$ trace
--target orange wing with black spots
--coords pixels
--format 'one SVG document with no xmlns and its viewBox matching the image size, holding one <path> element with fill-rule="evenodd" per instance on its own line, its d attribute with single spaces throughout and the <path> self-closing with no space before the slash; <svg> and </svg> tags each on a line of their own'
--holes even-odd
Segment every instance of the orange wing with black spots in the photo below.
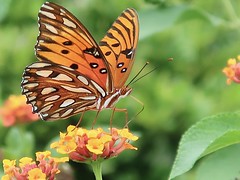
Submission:
<svg viewBox="0 0 240 180">
<path fill-rule="evenodd" d="M 39 13 L 39 33 L 35 49 L 36 55 L 39 61 L 27 66 L 24 71 L 21 85 L 23 94 L 27 97 L 27 103 L 31 104 L 33 108 L 33 112 L 38 113 L 43 120 L 56 120 L 60 118 L 64 119 L 84 111 L 91 110 L 101 110 L 104 108 L 109 108 L 113 101 L 118 100 L 119 93 L 121 88 L 125 88 L 124 85 L 129 75 L 134 61 L 133 60 L 137 44 L 138 36 L 138 20 L 136 12 L 132 9 L 127 9 L 120 15 L 101 42 L 99 46 L 81 22 L 68 11 L 64 8 L 54 3 L 46 2 L 41 7 Z"/>
<path fill-rule="evenodd" d="M 112 73 L 113 79 L 114 88 L 121 88 L 125 83 L 128 78 L 132 68 L 134 62 L 134 58 L 138 42 L 139 30 L 139 24 L 137 12 L 133 9 L 128 8 L 124 11 L 117 19 L 109 30 L 106 35 L 101 41 L 99 45 L 106 59 L 110 64 L 110 68 Z"/>
<path fill-rule="evenodd" d="M 96 82 L 103 88 L 107 91 L 112 91 L 112 83 L 111 75 L 107 73 L 109 71 L 109 67 L 106 61 L 104 56 L 99 48 L 97 44 L 91 35 L 81 22 L 72 14 L 64 8 L 56 4 L 47 2 L 44 3 L 39 12 L 39 31 L 40 31 L 35 48 L 37 58 L 41 61 L 49 61 L 69 67 L 76 70 L 89 77 Z"/>
</svg>

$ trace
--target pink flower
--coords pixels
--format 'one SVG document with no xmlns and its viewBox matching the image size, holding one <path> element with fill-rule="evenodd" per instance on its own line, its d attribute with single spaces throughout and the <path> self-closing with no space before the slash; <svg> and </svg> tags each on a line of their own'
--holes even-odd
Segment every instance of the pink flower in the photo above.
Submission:
<svg viewBox="0 0 240 180">
<path fill-rule="evenodd" d="M 3 125 L 6 127 L 12 126 L 16 124 L 30 122 L 38 120 L 39 118 L 37 115 L 32 113 L 32 109 L 30 105 L 26 104 L 26 100 L 25 96 L 21 95 L 17 96 L 15 95 L 11 95 L 5 102 L 3 106 L 0 109 L 0 115 L 2 119 Z"/>
<path fill-rule="evenodd" d="M 37 180 L 41 179 L 54 180 L 56 175 L 56 174 L 60 173 L 60 171 L 57 166 L 61 163 L 68 161 L 68 157 L 56 158 L 51 157 L 51 152 L 47 151 L 44 152 L 37 152 L 36 155 L 36 161 L 33 161 L 33 159 L 28 157 L 24 157 L 19 160 L 19 164 L 20 165 L 16 166 L 16 160 L 11 160 L 5 159 L 3 160 L 4 174 L 5 174 L 2 178 L 2 180 L 17 179 L 23 180 L 26 179 Z"/>
</svg>

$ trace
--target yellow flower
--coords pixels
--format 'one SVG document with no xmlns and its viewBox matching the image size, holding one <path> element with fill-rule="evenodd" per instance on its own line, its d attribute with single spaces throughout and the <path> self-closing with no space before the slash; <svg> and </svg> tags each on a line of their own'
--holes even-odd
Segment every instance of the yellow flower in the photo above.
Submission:
<svg viewBox="0 0 240 180">
<path fill-rule="evenodd" d="M 74 151 L 76 149 L 77 145 L 74 138 L 74 134 L 70 133 L 61 133 L 60 131 L 60 140 L 57 142 L 52 143 L 50 146 L 52 148 L 57 148 L 57 152 L 61 153 L 62 154 L 67 154 Z"/>
<path fill-rule="evenodd" d="M 132 132 L 131 134 L 127 128 L 120 130 L 118 130 L 118 134 L 123 137 L 130 139 L 128 140 L 133 140 L 134 141 L 138 140 L 138 137 L 133 135 Z"/>
<path fill-rule="evenodd" d="M 28 179 L 31 180 L 46 180 L 46 174 L 42 172 L 42 170 L 38 168 L 33 168 L 35 169 L 30 169 L 32 170 L 28 171 Z"/>
<path fill-rule="evenodd" d="M 58 152 L 64 154 L 68 154 L 70 159 L 74 161 L 81 162 L 85 162 L 87 163 L 92 161 L 96 161 L 99 159 L 107 159 L 116 156 L 123 151 L 127 149 L 133 150 L 137 150 L 137 148 L 131 145 L 128 141 L 135 141 L 139 138 L 130 133 L 128 129 L 120 129 L 112 128 L 109 133 L 100 128 L 88 130 L 80 127 L 69 126 L 67 129 L 67 133 L 60 133 L 60 140 L 51 144 L 51 148 L 55 148 Z M 71 142 L 73 144 L 70 146 Z"/>
<path fill-rule="evenodd" d="M 91 152 L 97 155 L 98 155 L 103 153 L 104 143 L 99 139 L 92 139 L 88 140 L 88 141 L 86 145 L 87 149 Z"/>
<path fill-rule="evenodd" d="M 237 60 L 234 58 L 230 58 L 227 62 L 227 67 L 226 67 L 221 71 L 226 75 L 227 79 L 227 84 L 231 84 L 232 80 L 233 81 L 236 83 L 240 83 L 240 62 L 237 62 Z M 240 56 L 237 57 L 238 61 L 239 61 L 240 60 Z"/>
<path fill-rule="evenodd" d="M 5 159 L 4 158 L 3 163 L 4 172 L 8 174 L 13 175 L 14 173 L 16 162 L 16 160 L 11 160 Z"/>
<path fill-rule="evenodd" d="M 19 160 L 19 165 L 21 168 L 27 165 L 31 164 L 35 164 L 35 162 L 33 162 L 33 159 L 28 157 L 24 157 Z"/>
</svg>

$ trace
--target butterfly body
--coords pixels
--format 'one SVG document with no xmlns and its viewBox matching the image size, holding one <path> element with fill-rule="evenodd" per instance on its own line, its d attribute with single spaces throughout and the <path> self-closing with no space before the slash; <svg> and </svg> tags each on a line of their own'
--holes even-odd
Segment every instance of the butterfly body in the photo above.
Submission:
<svg viewBox="0 0 240 180">
<path fill-rule="evenodd" d="M 125 97 L 131 93 L 132 89 L 124 84 L 125 83 L 131 71 L 138 39 L 138 20 L 136 12 L 132 9 L 125 10 L 118 18 L 98 45 L 84 26 L 69 12 L 64 8 L 53 3 L 45 2 L 39 12 L 39 29 L 40 31 L 35 48 L 36 55 L 39 61 L 30 65 L 25 68 L 21 85 L 23 94 L 27 96 L 27 103 L 31 104 L 33 108 L 33 112 L 38 113 L 43 120 L 51 120 L 64 119 L 84 111 L 93 110 L 99 111 L 109 108 L 113 108 L 118 100 Z"/>
</svg>

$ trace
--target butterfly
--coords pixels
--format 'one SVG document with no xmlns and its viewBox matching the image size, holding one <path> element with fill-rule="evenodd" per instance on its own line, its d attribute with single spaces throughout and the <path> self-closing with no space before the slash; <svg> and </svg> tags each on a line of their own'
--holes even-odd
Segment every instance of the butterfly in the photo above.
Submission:
<svg viewBox="0 0 240 180">
<path fill-rule="evenodd" d="M 121 98 L 128 96 L 132 90 L 128 85 L 125 85 L 131 71 L 134 62 L 134 58 L 138 41 L 139 31 L 139 26 L 138 15 L 134 9 L 128 8 L 118 17 L 99 44 L 97 44 L 93 37 L 80 21 L 76 17 L 63 7 L 53 3 L 47 2 L 41 6 L 38 16 L 39 33 L 35 47 L 35 52 L 36 56 L 39 61 L 31 64 L 25 68 L 21 84 L 22 92 L 27 98 L 27 103 L 32 105 L 33 112 L 38 114 L 41 119 L 46 120 L 52 120 L 65 119 L 76 114 L 90 110 L 95 110 L 99 111 L 109 108 L 114 108 L 116 102 Z"/>
</svg>

